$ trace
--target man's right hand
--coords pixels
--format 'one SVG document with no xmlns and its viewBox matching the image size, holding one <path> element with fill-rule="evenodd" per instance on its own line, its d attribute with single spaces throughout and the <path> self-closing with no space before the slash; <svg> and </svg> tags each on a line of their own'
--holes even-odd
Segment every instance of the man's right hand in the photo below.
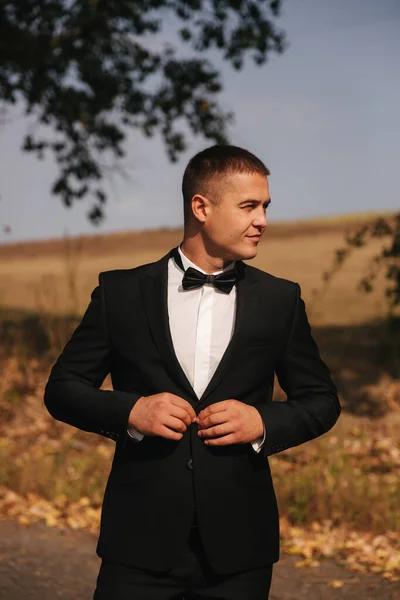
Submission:
<svg viewBox="0 0 400 600">
<path fill-rule="evenodd" d="M 130 413 L 128 423 L 128 427 L 132 427 L 144 435 L 158 436 L 173 440 L 180 440 L 187 428 L 196 418 L 196 414 L 191 404 L 182 398 L 173 394 L 166 392 L 156 394 L 139 398 L 136 402 Z"/>
</svg>

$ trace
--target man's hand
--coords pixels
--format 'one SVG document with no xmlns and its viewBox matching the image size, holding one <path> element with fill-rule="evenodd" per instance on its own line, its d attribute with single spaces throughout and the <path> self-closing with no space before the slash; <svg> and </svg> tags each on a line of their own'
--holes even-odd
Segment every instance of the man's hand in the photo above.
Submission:
<svg viewBox="0 0 400 600">
<path fill-rule="evenodd" d="M 198 424 L 199 428 L 198 434 L 200 438 L 204 439 L 204 443 L 211 446 L 226 445 L 237 443 L 252 443 L 258 438 L 263 435 L 264 429 L 263 421 L 260 414 L 256 408 L 234 399 L 231 399 L 212 404 L 200 412 L 196 420 Z"/>
<path fill-rule="evenodd" d="M 128 426 L 133 427 L 142 434 L 147 435 L 158 436 L 173 440 L 180 440 L 189 425 L 195 421 L 196 415 L 194 410 L 190 403 L 180 397 L 170 393 L 165 392 L 139 398 L 132 409 L 129 416 Z"/>
</svg>

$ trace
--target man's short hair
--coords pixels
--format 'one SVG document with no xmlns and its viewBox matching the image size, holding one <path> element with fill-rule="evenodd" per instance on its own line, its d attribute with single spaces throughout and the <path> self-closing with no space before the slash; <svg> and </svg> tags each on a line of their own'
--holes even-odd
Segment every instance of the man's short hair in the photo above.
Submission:
<svg viewBox="0 0 400 600">
<path fill-rule="evenodd" d="M 206 196 L 210 193 L 211 186 L 223 177 L 230 174 L 243 173 L 258 173 L 266 177 L 271 173 L 263 162 L 253 154 L 242 148 L 231 145 L 214 145 L 200 152 L 191 158 L 184 172 L 182 182 L 182 189 L 184 209 L 184 222 L 187 222 L 191 213 L 191 200 L 195 194 L 200 194 Z M 209 199 L 212 203 L 218 203 L 218 191 L 216 188 Z"/>
</svg>

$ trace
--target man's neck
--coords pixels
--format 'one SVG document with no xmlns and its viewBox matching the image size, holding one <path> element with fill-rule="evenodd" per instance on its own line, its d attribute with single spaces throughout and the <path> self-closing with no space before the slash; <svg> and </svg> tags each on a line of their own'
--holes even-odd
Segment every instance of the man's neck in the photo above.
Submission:
<svg viewBox="0 0 400 600">
<path fill-rule="evenodd" d="M 180 244 L 180 248 L 182 252 L 190 261 L 196 265 L 205 272 L 210 274 L 217 271 L 221 271 L 229 266 L 233 266 L 234 261 L 228 260 L 223 260 L 222 258 L 212 257 L 207 254 L 204 249 L 199 250 L 195 251 L 185 240 Z"/>
</svg>

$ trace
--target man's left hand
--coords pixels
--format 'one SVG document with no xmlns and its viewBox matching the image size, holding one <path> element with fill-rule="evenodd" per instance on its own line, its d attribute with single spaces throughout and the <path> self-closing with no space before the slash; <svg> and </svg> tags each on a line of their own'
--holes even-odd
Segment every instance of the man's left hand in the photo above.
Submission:
<svg viewBox="0 0 400 600">
<path fill-rule="evenodd" d="M 198 434 L 201 439 L 204 439 L 204 443 L 211 446 L 226 445 L 237 443 L 251 443 L 263 435 L 264 429 L 263 421 L 260 414 L 255 407 L 234 399 L 228 399 L 211 405 L 200 412 L 196 419 L 199 429 Z"/>
</svg>

